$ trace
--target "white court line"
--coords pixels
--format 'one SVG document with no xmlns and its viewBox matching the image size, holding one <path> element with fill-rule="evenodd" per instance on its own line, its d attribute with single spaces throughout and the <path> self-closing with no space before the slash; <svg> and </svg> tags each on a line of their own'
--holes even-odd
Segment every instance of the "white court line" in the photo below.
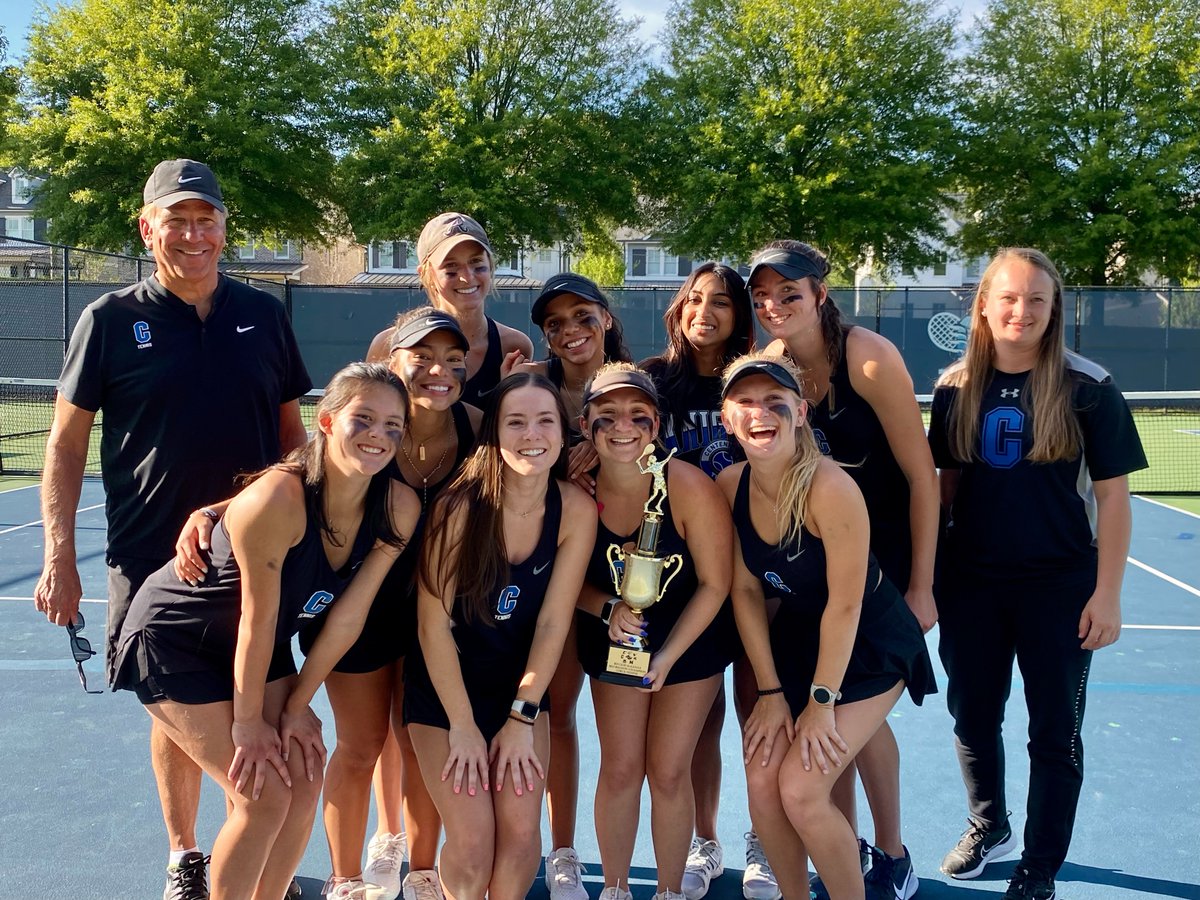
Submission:
<svg viewBox="0 0 1200 900">
<path fill-rule="evenodd" d="M 1191 631 L 1200 632 L 1200 626 L 1177 626 L 1155 625 L 1142 625 L 1124 624 L 1120 627 L 1124 630 L 1172 631 Z"/>
<path fill-rule="evenodd" d="M 1160 501 L 1154 500 L 1144 496 L 1138 495 L 1134 495 L 1136 499 L 1164 508 L 1177 512 L 1183 515 L 1195 518 L 1200 519 L 1200 514 L 1195 513 Z"/>
<path fill-rule="evenodd" d="M 25 528 L 43 524 L 43 520 L 39 519 L 34 521 L 0 530 L 0 535 L 7 534 Z M 77 509 L 76 514 L 89 511 L 104 507 L 105 503 L 101 503 L 90 506 Z"/>
<path fill-rule="evenodd" d="M 28 489 L 40 487 L 40 482 L 36 482 L 28 485 L 10 487 L 8 488 L 0 488 L 0 494 L 15 492 Z"/>
<path fill-rule="evenodd" d="M 1127 562 L 1132 564 L 1155 576 L 1196 596 L 1200 598 L 1200 590 L 1184 582 L 1174 578 L 1154 568 L 1131 557 L 1127 557 Z"/>
</svg>

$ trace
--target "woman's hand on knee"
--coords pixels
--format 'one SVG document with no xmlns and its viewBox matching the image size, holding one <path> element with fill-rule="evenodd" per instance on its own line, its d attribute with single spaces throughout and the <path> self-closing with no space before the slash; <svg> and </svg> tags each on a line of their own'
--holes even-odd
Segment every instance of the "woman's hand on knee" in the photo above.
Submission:
<svg viewBox="0 0 1200 900">
<path fill-rule="evenodd" d="M 289 757 L 291 741 L 295 740 L 302 750 L 306 775 L 309 782 L 313 781 L 317 771 L 323 771 L 327 761 L 327 750 L 323 742 L 321 721 L 307 704 L 300 712 L 292 712 L 286 706 L 281 715 L 280 724 L 280 739 L 282 747 L 282 755 L 285 763 Z"/>
<path fill-rule="evenodd" d="M 291 778 L 282 754 L 282 747 L 279 734 L 271 725 L 260 718 L 248 723 L 232 723 L 231 736 L 235 750 L 233 759 L 227 774 L 237 793 L 242 793 L 252 778 L 251 798 L 257 800 L 260 796 L 267 774 L 267 766 L 273 767 L 287 786 L 291 788 Z"/>
<path fill-rule="evenodd" d="M 833 707 L 809 702 L 796 721 L 796 735 L 799 745 L 802 765 L 806 771 L 810 771 L 814 762 L 824 775 L 829 773 L 831 764 L 835 767 L 840 767 L 842 763 L 841 755 L 849 752 L 848 746 L 838 732 L 836 726 L 836 715 Z"/>
<path fill-rule="evenodd" d="M 457 794 L 461 792 L 465 782 L 468 795 L 474 796 L 481 787 L 483 791 L 489 791 L 488 776 L 488 748 L 478 727 L 472 722 L 469 726 L 457 727 L 452 725 L 449 730 L 449 752 L 441 774 L 441 780 L 445 781 L 453 775 L 453 791 Z"/>
<path fill-rule="evenodd" d="M 521 796 L 524 790 L 534 792 L 536 780 L 545 778 L 544 769 L 534 747 L 533 725 L 510 717 L 493 740 L 490 749 L 489 762 L 495 766 L 497 792 L 503 789 L 506 768 L 510 770 L 513 789 L 517 796 Z"/>
<path fill-rule="evenodd" d="M 789 744 L 795 739 L 794 723 L 787 701 L 782 693 L 759 697 L 746 721 L 743 731 L 744 763 L 748 766 L 761 746 L 762 754 L 761 766 L 767 766 L 770 762 L 772 752 L 780 734 L 784 734 Z"/>
</svg>

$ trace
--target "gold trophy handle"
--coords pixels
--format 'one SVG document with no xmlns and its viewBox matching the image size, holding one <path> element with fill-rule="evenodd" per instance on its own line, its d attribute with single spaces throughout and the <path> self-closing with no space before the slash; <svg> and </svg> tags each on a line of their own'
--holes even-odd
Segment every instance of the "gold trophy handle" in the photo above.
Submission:
<svg viewBox="0 0 1200 900">
<path fill-rule="evenodd" d="M 615 593 L 619 596 L 621 592 L 621 585 L 622 579 L 617 566 L 618 559 L 623 565 L 625 561 L 625 554 L 621 546 L 616 544 L 610 544 L 606 553 L 610 573 L 613 583 Z"/>
<path fill-rule="evenodd" d="M 683 564 L 683 558 L 681 554 L 676 553 L 667 558 L 663 566 L 664 572 L 674 564 L 673 570 L 665 579 L 661 581 L 658 599 L 660 602 L 665 593 L 668 586 L 675 576 L 681 571 Z"/>
</svg>

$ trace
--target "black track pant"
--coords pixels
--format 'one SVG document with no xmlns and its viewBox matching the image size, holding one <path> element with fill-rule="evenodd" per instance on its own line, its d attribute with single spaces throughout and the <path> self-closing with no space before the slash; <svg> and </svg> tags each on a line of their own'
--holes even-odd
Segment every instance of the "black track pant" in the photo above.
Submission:
<svg viewBox="0 0 1200 900">
<path fill-rule="evenodd" d="M 943 579 L 937 590 L 940 633 L 940 655 L 949 677 L 947 703 L 955 722 L 956 745 L 971 816 L 989 828 L 1005 822 L 1007 811 L 1002 727 L 1005 705 L 1010 693 L 1014 655 L 1022 675 L 1029 718 L 1030 783 L 1022 862 L 1033 871 L 1055 877 L 1068 852 L 1083 776 L 1083 749 L 1080 733 L 1085 707 L 1085 694 L 1092 653 L 1081 649 L 1077 630 L 1080 616 L 1095 586 L 1094 572 L 1086 578 L 1050 583 L 1005 583 L 987 580 Z"/>
</svg>

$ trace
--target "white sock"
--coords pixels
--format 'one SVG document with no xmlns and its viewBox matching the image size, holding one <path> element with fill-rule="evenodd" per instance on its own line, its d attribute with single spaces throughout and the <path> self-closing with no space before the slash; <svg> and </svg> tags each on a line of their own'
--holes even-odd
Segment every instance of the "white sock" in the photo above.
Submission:
<svg viewBox="0 0 1200 900">
<path fill-rule="evenodd" d="M 169 855 L 169 865 L 177 865 L 181 863 L 185 854 L 199 852 L 199 847 L 193 847 L 185 850 L 172 850 Z"/>
</svg>

